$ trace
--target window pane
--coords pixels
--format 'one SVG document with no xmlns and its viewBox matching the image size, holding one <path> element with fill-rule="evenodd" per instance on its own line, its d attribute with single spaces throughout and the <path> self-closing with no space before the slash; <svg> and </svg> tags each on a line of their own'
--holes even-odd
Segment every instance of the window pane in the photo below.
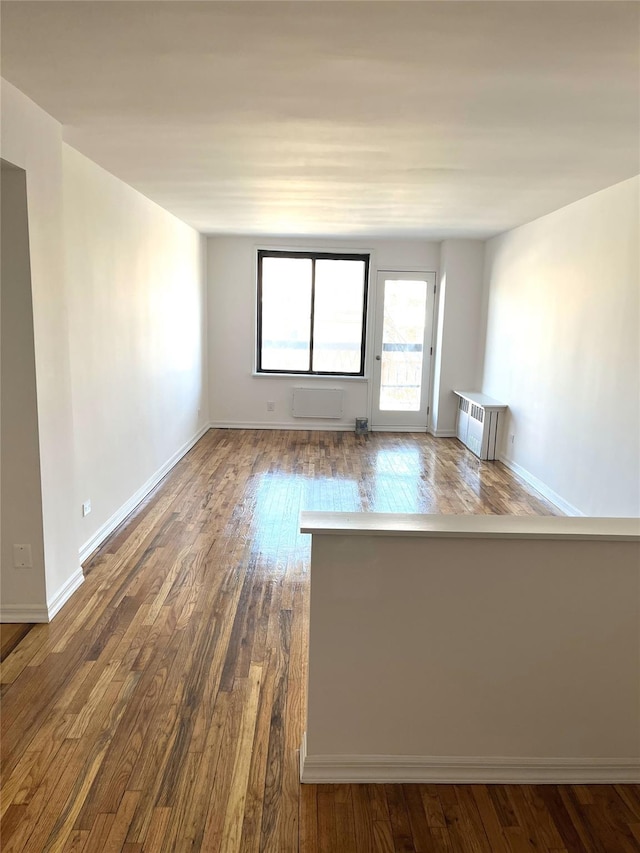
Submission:
<svg viewBox="0 0 640 853">
<path fill-rule="evenodd" d="M 317 259 L 316 263 L 315 294 L 313 371 L 321 372 L 359 373 L 361 369 L 361 355 L 365 266 L 364 261 Z"/>
<path fill-rule="evenodd" d="M 380 411 L 419 411 L 421 403 L 421 393 L 423 358 L 423 347 L 427 290 L 426 281 L 411 280 L 405 281 L 385 280 L 384 296 L 383 337 L 381 359 L 381 379 L 379 405 Z"/>
<path fill-rule="evenodd" d="M 262 262 L 262 339 L 261 368 L 266 370 L 293 371 L 309 371 L 310 345 L 309 340 L 310 330 L 312 261 L 306 258 L 281 258 L 263 257 Z"/>
</svg>

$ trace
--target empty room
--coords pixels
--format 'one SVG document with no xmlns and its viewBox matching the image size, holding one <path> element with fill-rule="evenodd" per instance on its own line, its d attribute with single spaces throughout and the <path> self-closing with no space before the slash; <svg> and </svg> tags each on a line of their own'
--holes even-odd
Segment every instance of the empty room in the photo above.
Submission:
<svg viewBox="0 0 640 853">
<path fill-rule="evenodd" d="M 177 851 L 386 853 L 390 851 L 602 853 L 640 849 L 640 3 L 613 0 L 410 1 L 1 0 L 0 646 L 1 846 L 4 853 Z"/>
</svg>

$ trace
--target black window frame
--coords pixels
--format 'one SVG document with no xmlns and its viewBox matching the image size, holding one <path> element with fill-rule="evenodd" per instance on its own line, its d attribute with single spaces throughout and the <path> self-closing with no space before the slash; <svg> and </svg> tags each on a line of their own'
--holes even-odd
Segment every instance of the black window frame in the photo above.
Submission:
<svg viewBox="0 0 640 853">
<path fill-rule="evenodd" d="M 265 375 L 298 375 L 302 376 L 363 378 L 365 374 L 366 362 L 367 315 L 368 307 L 370 254 L 364 253 L 293 251 L 260 249 L 257 254 L 257 339 L 256 372 Z M 280 370 L 263 368 L 261 363 L 262 359 L 262 259 L 270 257 L 308 259 L 312 261 L 311 298 L 311 309 L 309 335 L 309 370 Z M 364 262 L 364 279 L 362 317 L 362 329 L 360 359 L 360 368 L 358 372 L 312 371 L 315 303 L 315 264 L 317 260 L 348 260 Z"/>
</svg>

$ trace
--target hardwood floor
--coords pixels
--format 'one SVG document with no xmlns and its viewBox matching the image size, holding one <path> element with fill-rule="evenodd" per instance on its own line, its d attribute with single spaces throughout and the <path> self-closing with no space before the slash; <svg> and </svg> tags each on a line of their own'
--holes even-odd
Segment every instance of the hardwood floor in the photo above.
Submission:
<svg viewBox="0 0 640 853">
<path fill-rule="evenodd" d="M 298 534 L 299 509 L 472 513 L 553 514 L 553 508 L 527 491 L 501 464 L 481 463 L 455 441 L 412 435 L 211 430 L 85 566 L 86 582 L 50 625 L 36 625 L 8 657 L 2 668 L 2 851 L 14 851 L 200 851 L 359 851 L 625 851 L 640 850 L 640 791 L 638 786 L 299 786 L 297 751 L 301 741 L 305 704 L 309 537 Z"/>
<path fill-rule="evenodd" d="M 18 644 L 26 635 L 32 627 L 32 624 L 12 623 L 4 623 L 0 625 L 0 662 L 6 658 L 15 648 Z"/>
<path fill-rule="evenodd" d="M 479 851 L 486 853 L 516 853 L 520 851 L 585 851 L 603 853 L 640 850 L 640 795 L 639 786 L 471 785 L 333 785 L 301 786 L 301 851 L 327 850 L 354 853 L 362 851 L 406 851 L 444 853 Z"/>
</svg>

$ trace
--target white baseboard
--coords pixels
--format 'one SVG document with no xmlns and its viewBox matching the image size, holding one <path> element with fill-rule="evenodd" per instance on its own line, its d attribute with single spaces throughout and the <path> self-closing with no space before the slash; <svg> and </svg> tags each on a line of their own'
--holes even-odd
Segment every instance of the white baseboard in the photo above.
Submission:
<svg viewBox="0 0 640 853">
<path fill-rule="evenodd" d="M 336 422 L 332 420 L 312 420 L 308 421 L 300 419 L 290 421 L 268 422 L 239 422 L 217 421 L 211 422 L 210 427 L 214 429 L 220 428 L 227 429 L 283 430 L 298 431 L 355 431 L 355 423 Z M 413 425 L 385 426 L 370 425 L 370 432 L 425 432 L 426 428 Z"/>
<path fill-rule="evenodd" d="M 317 431 L 355 431 L 355 423 L 336 422 L 332 420 L 305 420 L 297 419 L 290 421 L 274 421 L 264 422 L 260 421 L 250 422 L 215 421 L 210 423 L 210 428 L 235 429 L 264 430 Z"/>
<path fill-rule="evenodd" d="M 22 623 L 26 624 L 37 623 L 47 623 L 49 619 L 48 607 L 44 606 L 35 606 L 15 604 L 15 605 L 8 604 L 0 606 L 0 623 Z"/>
<path fill-rule="evenodd" d="M 197 442 L 210 428 L 210 424 L 205 424 L 196 434 L 171 456 L 169 460 L 159 469 L 119 508 L 79 550 L 79 558 L 81 565 L 122 522 L 149 493 L 158 483 Z"/>
<path fill-rule="evenodd" d="M 456 438 L 456 430 L 442 429 L 441 430 L 435 429 L 435 430 L 431 429 L 430 432 L 434 437 L 443 438 Z"/>
<path fill-rule="evenodd" d="M 504 455 L 498 455 L 499 461 L 516 474 L 530 486 L 538 492 L 547 500 L 553 504 L 567 516 L 584 516 L 584 513 L 579 510 L 555 492 L 543 482 L 533 475 L 528 471 Z"/>
<path fill-rule="evenodd" d="M 477 783 L 518 784 L 583 784 L 640 783 L 640 759 L 524 758 L 490 757 L 452 757 L 364 755 L 360 756 L 306 756 L 306 737 L 300 748 L 300 762 L 301 782 L 311 784 L 403 783 L 450 783 L 466 784 Z"/>
<path fill-rule="evenodd" d="M 373 432 L 387 432 L 426 433 L 427 431 L 426 426 L 406 425 L 397 425 L 393 426 L 381 425 L 371 425 L 370 429 Z"/>
<path fill-rule="evenodd" d="M 84 577 L 82 567 L 79 567 L 73 574 L 54 594 L 47 602 L 48 620 L 46 621 L 51 621 L 73 594 L 84 582 Z"/>
</svg>

